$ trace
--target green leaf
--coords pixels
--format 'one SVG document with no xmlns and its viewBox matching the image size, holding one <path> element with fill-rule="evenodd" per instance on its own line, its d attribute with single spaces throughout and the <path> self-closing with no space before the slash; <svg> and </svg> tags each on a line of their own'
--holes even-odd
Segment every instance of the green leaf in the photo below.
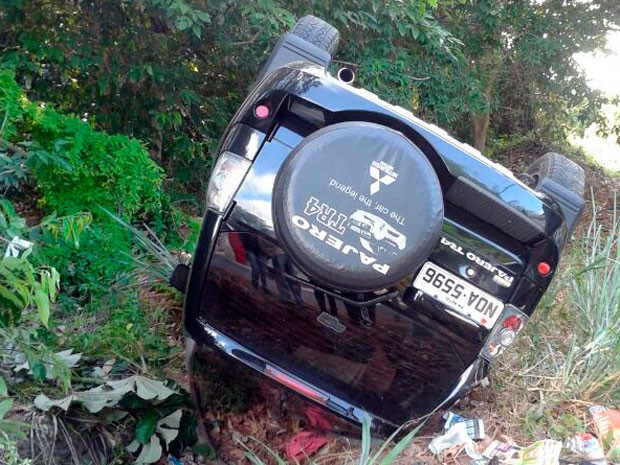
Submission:
<svg viewBox="0 0 620 465">
<path fill-rule="evenodd" d="M 8 395 L 8 391 L 6 383 L 4 379 L 0 376 L 0 396 L 2 396 L 4 397 Z"/>
<path fill-rule="evenodd" d="M 142 418 L 140 418 L 136 424 L 134 434 L 135 432 L 135 438 L 139 443 L 143 444 L 147 444 L 151 438 L 155 430 L 157 423 L 157 412 L 153 409 L 148 409 Z"/>
<path fill-rule="evenodd" d="M 371 435 L 370 430 L 371 422 L 370 418 L 368 414 L 364 412 L 362 422 L 362 441 L 359 462 L 360 465 L 365 465 L 368 459 L 370 451 L 371 439 Z"/>
<path fill-rule="evenodd" d="M 6 414 L 11 408 L 13 404 L 13 400 L 11 399 L 6 399 L 0 402 L 0 420 L 2 420 Z"/>
<path fill-rule="evenodd" d="M 402 453 L 405 448 L 409 445 L 418 432 L 422 425 L 419 425 L 410 432 L 397 443 L 383 459 L 380 463 L 380 465 L 389 465 L 395 460 L 398 455 Z"/>
<path fill-rule="evenodd" d="M 48 296 L 42 289 L 35 289 L 35 299 L 37 307 L 40 320 L 47 329 L 50 315 L 50 304 Z"/>
<path fill-rule="evenodd" d="M 37 363 L 32 364 L 31 371 L 32 369 L 33 378 L 37 381 L 41 381 L 39 382 L 45 381 L 46 377 L 46 370 L 45 365 L 40 362 L 35 362 Z"/>
<path fill-rule="evenodd" d="M 204 23 L 210 23 L 211 21 L 211 16 L 207 13 L 206 12 L 197 10 L 196 13 L 197 18 Z"/>
<path fill-rule="evenodd" d="M 179 31 L 183 31 L 189 28 L 190 27 L 190 23 L 188 19 L 185 17 L 180 17 L 176 22 L 176 26 Z"/>
<path fill-rule="evenodd" d="M 144 445 L 141 452 L 137 458 L 135 463 L 142 464 L 148 464 L 153 463 L 160 459 L 162 452 L 162 448 L 159 439 L 156 435 L 152 435 L 149 443 Z"/>
</svg>

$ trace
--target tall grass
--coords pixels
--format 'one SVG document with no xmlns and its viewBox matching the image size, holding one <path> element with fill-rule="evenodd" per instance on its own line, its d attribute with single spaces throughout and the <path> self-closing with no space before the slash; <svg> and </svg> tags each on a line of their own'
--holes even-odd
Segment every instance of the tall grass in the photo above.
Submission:
<svg viewBox="0 0 620 465">
<path fill-rule="evenodd" d="M 620 399 L 620 224 L 614 203 L 614 214 L 608 231 L 594 216 L 585 235 L 579 242 L 574 258 L 580 266 L 570 280 L 568 300 L 573 310 L 574 331 L 570 338 L 562 373 L 564 385 L 572 392 L 587 400 L 603 400 L 608 397 L 614 403 Z"/>
<path fill-rule="evenodd" d="M 541 304 L 529 326 L 526 336 L 511 354 L 503 360 L 504 365 L 500 372 L 500 379 L 519 384 L 528 391 L 538 391 L 557 400 L 574 400 L 612 404 L 620 404 L 620 220 L 614 211 L 609 221 L 598 220 L 594 204 L 592 219 L 582 236 L 573 241 L 572 249 L 566 252 L 559 276 Z"/>
</svg>

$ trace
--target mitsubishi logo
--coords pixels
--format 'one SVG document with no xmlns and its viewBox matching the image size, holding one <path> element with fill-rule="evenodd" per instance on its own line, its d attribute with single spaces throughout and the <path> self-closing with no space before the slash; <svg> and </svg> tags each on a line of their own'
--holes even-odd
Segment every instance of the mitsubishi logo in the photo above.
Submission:
<svg viewBox="0 0 620 465">
<path fill-rule="evenodd" d="M 370 177 L 374 180 L 370 186 L 370 194 L 373 195 L 379 191 L 382 184 L 386 186 L 390 185 L 397 179 L 398 175 L 394 170 L 394 167 L 389 164 L 382 161 L 382 162 L 373 161 L 369 168 Z"/>
</svg>

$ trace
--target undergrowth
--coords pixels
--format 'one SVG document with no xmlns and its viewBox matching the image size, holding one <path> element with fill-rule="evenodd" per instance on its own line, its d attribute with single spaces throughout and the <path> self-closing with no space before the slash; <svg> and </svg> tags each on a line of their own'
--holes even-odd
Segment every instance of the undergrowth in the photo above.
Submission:
<svg viewBox="0 0 620 465">
<path fill-rule="evenodd" d="M 602 404 L 611 406 L 620 404 L 620 292 L 620 218 L 613 214 L 609 221 L 602 222 L 593 211 L 591 220 L 583 236 L 576 239 L 571 249 L 566 252 L 560 267 L 560 273 L 544 297 L 526 331 L 514 350 L 506 354 L 496 376 L 496 385 L 499 391 L 506 390 L 514 394 L 515 401 L 525 408 L 513 412 L 520 416 L 526 430 L 533 432 L 541 427 L 561 438 L 569 431 L 577 431 L 583 428 L 582 416 L 577 409 L 566 407 L 572 404 Z"/>
</svg>

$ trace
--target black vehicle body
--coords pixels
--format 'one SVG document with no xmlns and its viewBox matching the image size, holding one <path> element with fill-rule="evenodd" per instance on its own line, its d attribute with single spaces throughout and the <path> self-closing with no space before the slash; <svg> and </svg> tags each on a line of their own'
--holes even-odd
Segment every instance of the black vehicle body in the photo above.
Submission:
<svg viewBox="0 0 620 465">
<path fill-rule="evenodd" d="M 347 85 L 327 74 L 328 59 L 309 46 L 309 53 L 270 59 L 262 76 L 230 123 L 218 151 L 237 154 L 250 162 L 248 171 L 225 212 L 207 208 L 187 285 L 184 326 L 195 341 L 221 349 L 228 355 L 350 420 L 360 422 L 366 412 L 376 427 L 393 426 L 455 402 L 486 376 L 493 357 L 498 354 L 500 332 L 510 328 L 515 333 L 504 340 L 508 346 L 535 308 L 552 279 L 561 252 L 583 208 L 583 200 L 551 180 L 535 191 L 521 182 L 506 169 L 482 157 L 476 150 L 451 138 L 446 132 L 420 120 L 404 109 L 390 105 L 369 92 Z M 421 151 L 436 174 L 443 200 L 442 229 L 426 259 L 454 278 L 451 283 L 465 282 L 502 303 L 500 308 L 481 309 L 496 312 L 494 325 L 472 320 L 413 285 L 423 266 L 412 269 L 393 283 L 382 287 L 331 286 L 324 277 L 317 280 L 304 261 L 284 241 L 275 224 L 279 209 L 274 203 L 274 183 L 291 153 L 316 131 L 349 122 L 379 125 L 401 134 Z M 360 235 L 362 246 L 397 255 L 405 245 L 399 234 L 370 215 L 354 213 L 349 223 Z M 277 56 L 287 44 L 284 38 L 273 53 Z M 380 217 L 381 207 L 372 214 Z"/>
</svg>

